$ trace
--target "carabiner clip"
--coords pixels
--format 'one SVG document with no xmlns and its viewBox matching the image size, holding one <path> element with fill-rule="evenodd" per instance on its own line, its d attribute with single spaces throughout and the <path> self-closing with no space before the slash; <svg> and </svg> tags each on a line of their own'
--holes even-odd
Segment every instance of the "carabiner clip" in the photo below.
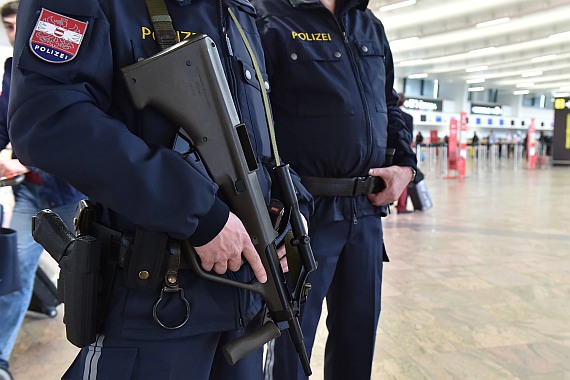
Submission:
<svg viewBox="0 0 570 380">
<path fill-rule="evenodd" d="M 184 290 L 177 286 L 174 288 L 169 288 L 166 286 L 162 288 L 160 296 L 156 303 L 154 304 L 153 311 L 153 317 L 156 322 L 162 327 L 168 330 L 174 330 L 178 329 L 182 327 L 186 324 L 189 319 L 190 313 L 190 306 L 187 300 L 184 295 Z M 183 321 L 179 325 L 173 326 L 168 326 L 163 323 L 159 318 L 157 312 L 158 306 L 161 302 L 164 296 L 165 292 L 171 293 L 176 292 L 180 292 L 180 298 L 183 302 L 185 306 L 186 310 L 186 315 Z"/>
<path fill-rule="evenodd" d="M 170 255 L 169 266 L 164 279 L 164 284 L 159 297 L 153 307 L 153 319 L 162 327 L 169 330 L 175 330 L 184 326 L 189 319 L 190 313 L 190 305 L 184 295 L 184 290 L 179 287 L 178 276 L 178 271 L 180 264 L 180 259 L 181 251 L 179 242 L 173 242 L 169 244 Z M 179 325 L 173 326 L 168 326 L 163 323 L 158 316 L 157 310 L 159 305 L 163 299 L 165 293 L 173 293 L 176 292 L 180 292 L 180 298 L 184 303 L 186 310 L 186 315 L 183 321 Z"/>
</svg>

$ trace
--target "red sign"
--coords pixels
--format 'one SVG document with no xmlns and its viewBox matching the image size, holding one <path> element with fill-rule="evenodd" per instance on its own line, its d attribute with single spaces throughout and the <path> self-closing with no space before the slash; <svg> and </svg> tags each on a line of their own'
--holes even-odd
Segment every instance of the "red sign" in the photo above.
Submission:
<svg viewBox="0 0 570 380">
<path fill-rule="evenodd" d="M 438 131 L 436 130 L 430 130 L 430 143 L 434 144 L 438 142 Z"/>
<path fill-rule="evenodd" d="M 448 170 L 457 170 L 457 164 L 458 154 L 457 150 L 458 134 L 458 123 L 456 119 L 450 119 L 450 131 L 448 143 Z"/>
<path fill-rule="evenodd" d="M 465 112 L 461 112 L 460 117 L 460 149 L 458 162 L 458 166 L 459 174 L 461 177 L 465 176 L 466 167 L 467 151 L 467 115 Z"/>
<path fill-rule="evenodd" d="M 527 167 L 530 169 L 534 169 L 536 165 L 537 159 L 536 139 L 535 120 L 536 119 L 532 118 L 527 132 L 527 148 L 528 156 Z"/>
</svg>

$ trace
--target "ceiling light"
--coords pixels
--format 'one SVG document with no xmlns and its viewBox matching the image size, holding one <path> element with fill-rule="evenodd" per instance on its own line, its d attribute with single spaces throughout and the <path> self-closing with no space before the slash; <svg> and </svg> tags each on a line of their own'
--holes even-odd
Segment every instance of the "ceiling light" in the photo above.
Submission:
<svg viewBox="0 0 570 380">
<path fill-rule="evenodd" d="M 554 59 L 558 56 L 553 54 L 551 55 L 541 56 L 532 58 L 531 61 L 532 62 L 542 62 Z"/>
<path fill-rule="evenodd" d="M 508 17 L 504 17 L 498 19 L 487 21 L 476 24 L 476 28 L 483 28 L 492 26 L 508 22 L 511 19 Z"/>
<path fill-rule="evenodd" d="M 417 79 L 429 77 L 427 73 L 418 73 L 416 74 L 412 74 L 407 77 L 410 79 Z"/>
<path fill-rule="evenodd" d="M 485 89 L 485 87 L 469 87 L 468 90 L 470 92 L 477 92 L 484 91 Z"/>
<path fill-rule="evenodd" d="M 563 98 L 568 97 L 570 96 L 570 92 L 561 92 L 557 93 L 554 93 L 553 95 L 554 97 Z"/>
<path fill-rule="evenodd" d="M 480 66 L 476 67 L 471 67 L 466 69 L 466 72 L 473 72 L 484 71 L 488 69 L 488 66 Z"/>
<path fill-rule="evenodd" d="M 473 79 L 470 79 L 466 80 L 467 85 L 468 84 L 472 84 L 483 83 L 485 82 L 485 79 L 483 78 L 477 78 Z"/>
<path fill-rule="evenodd" d="M 519 88 L 530 87 L 534 85 L 534 83 L 530 82 L 523 82 L 525 83 L 520 83 L 516 84 L 516 87 Z"/>
<path fill-rule="evenodd" d="M 496 49 L 496 47 L 492 46 L 490 47 L 489 47 L 468 51 L 468 54 L 478 54 L 487 52 Z"/>
<path fill-rule="evenodd" d="M 397 39 L 389 42 L 391 46 L 394 44 L 399 44 L 410 43 L 415 42 L 419 40 L 419 38 L 418 36 L 414 36 L 412 37 L 405 38 L 399 39 Z"/>
<path fill-rule="evenodd" d="M 421 64 L 425 61 L 422 59 L 415 59 L 417 60 L 402 61 L 398 64 L 401 66 L 408 66 Z"/>
<path fill-rule="evenodd" d="M 540 71 L 535 71 L 523 73 L 522 72 L 521 76 L 527 78 L 525 77 L 530 77 L 539 76 L 543 74 L 543 71 L 542 71 L 538 70 Z"/>
<path fill-rule="evenodd" d="M 530 93 L 530 91 L 528 90 L 515 90 L 517 91 L 513 91 L 513 95 L 525 95 Z"/>
<path fill-rule="evenodd" d="M 550 35 L 549 38 L 559 39 L 566 38 L 570 38 L 570 31 L 566 31 L 568 32 L 563 32 Z"/>
<path fill-rule="evenodd" d="M 385 6 L 379 8 L 380 13 L 381 12 L 385 12 L 404 7 L 409 6 L 416 4 L 416 0 L 408 0 L 404 1 Z"/>
</svg>

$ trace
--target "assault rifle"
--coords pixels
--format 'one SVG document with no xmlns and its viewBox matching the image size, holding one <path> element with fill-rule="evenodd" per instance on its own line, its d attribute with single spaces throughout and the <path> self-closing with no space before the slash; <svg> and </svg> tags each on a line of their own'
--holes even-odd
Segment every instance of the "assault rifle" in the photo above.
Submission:
<svg viewBox="0 0 570 380">
<path fill-rule="evenodd" d="M 139 109 L 150 107 L 158 111 L 180 128 L 179 133 L 185 138 L 202 161 L 209 175 L 218 186 L 230 208 L 243 222 L 260 257 L 268 276 L 267 282 L 263 284 L 253 279 L 247 283 L 232 280 L 203 270 L 198 261 L 198 256 L 188 242 L 183 242 L 183 248 L 190 259 L 192 268 L 198 275 L 204 278 L 259 293 L 265 301 L 269 317 L 262 327 L 253 333 L 231 342 L 224 347 L 225 358 L 232 365 L 247 354 L 280 335 L 282 330 L 287 329 L 298 353 L 305 373 L 310 376 L 311 371 L 298 318 L 300 304 L 306 294 L 306 277 L 316 266 L 307 234 L 303 225 L 295 192 L 287 165 L 282 165 L 274 168 L 286 211 L 286 215 L 294 236 L 292 243 L 298 250 L 301 266 L 297 274 L 295 283 L 288 283 L 281 269 L 276 250 L 275 241 L 278 235 L 272 223 L 256 173 L 258 169 L 256 157 L 250 143 L 245 125 L 240 122 L 227 82 L 215 43 L 208 36 L 200 35 L 179 43 L 149 58 L 124 68 L 123 73 L 135 107 Z"/>
</svg>

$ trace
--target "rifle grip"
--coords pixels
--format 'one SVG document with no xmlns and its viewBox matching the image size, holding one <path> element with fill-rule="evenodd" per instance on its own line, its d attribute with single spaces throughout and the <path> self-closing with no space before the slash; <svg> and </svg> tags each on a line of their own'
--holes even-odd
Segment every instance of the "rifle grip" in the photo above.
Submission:
<svg viewBox="0 0 570 380">
<path fill-rule="evenodd" d="M 234 365 L 239 360 L 255 350 L 262 347 L 266 343 L 280 336 L 281 332 L 276 324 L 272 322 L 266 322 L 262 327 L 251 333 L 230 342 L 223 346 L 222 349 L 225 359 L 230 365 Z"/>
</svg>

